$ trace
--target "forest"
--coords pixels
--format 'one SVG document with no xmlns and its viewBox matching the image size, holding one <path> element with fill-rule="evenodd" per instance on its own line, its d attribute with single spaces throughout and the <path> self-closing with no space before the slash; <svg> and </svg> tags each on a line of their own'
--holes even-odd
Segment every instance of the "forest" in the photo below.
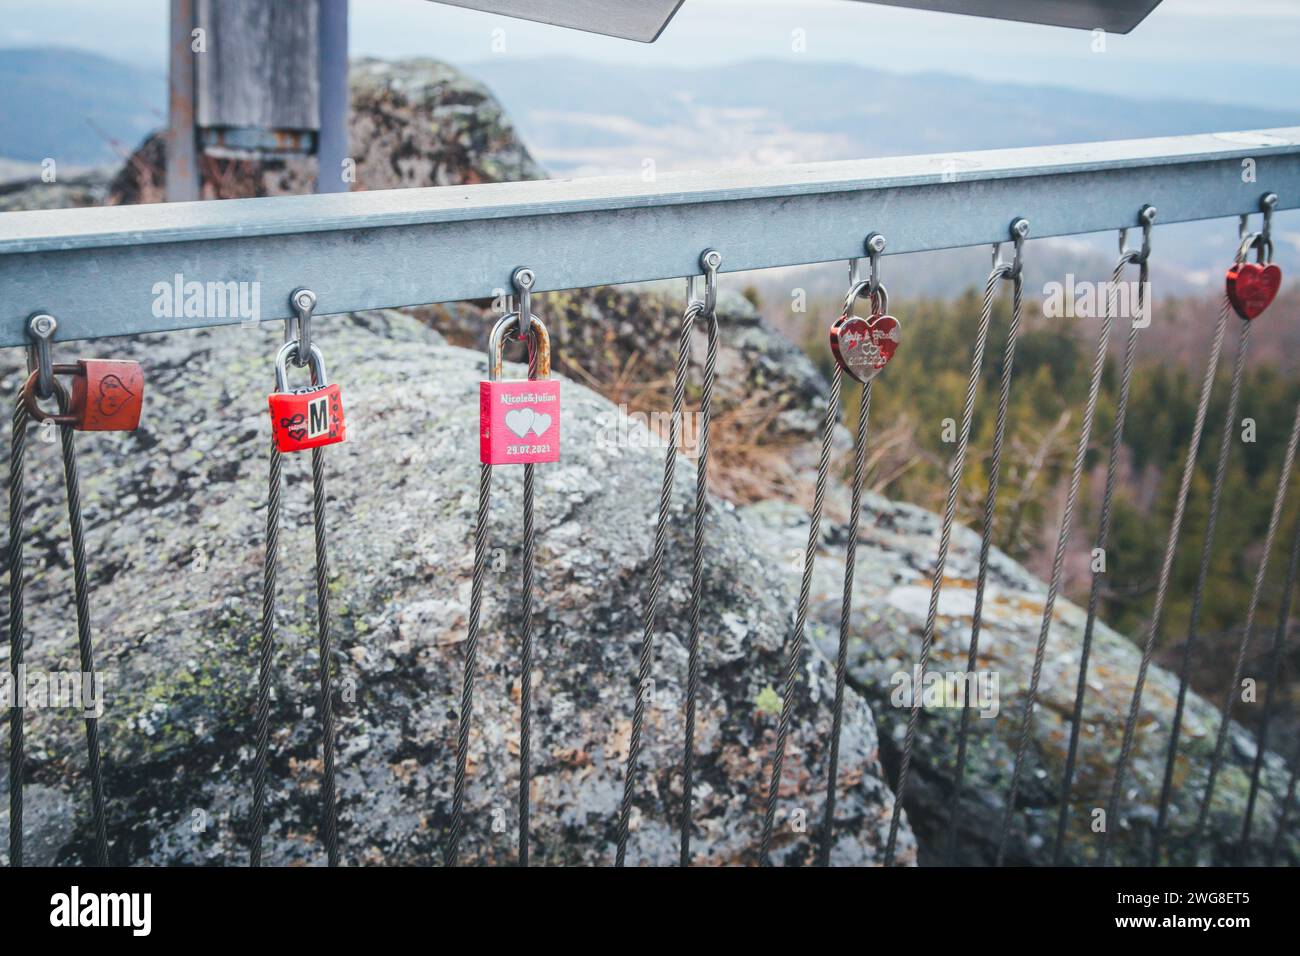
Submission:
<svg viewBox="0 0 1300 956">
<path fill-rule="evenodd" d="M 1102 618 L 1137 641 L 1144 637 L 1220 303 L 1208 295 L 1155 301 L 1151 326 L 1139 334 L 1100 597 Z M 1300 390 L 1295 317 L 1300 297 L 1291 289 L 1252 325 L 1241 391 L 1193 660 L 1193 685 L 1216 700 L 1223 694 L 1224 666 L 1236 653 Z M 1102 319 L 1049 317 L 1049 295 L 1026 286 L 1017 347 L 993 542 L 1044 579 L 1049 575 Z M 944 421 L 960 417 L 984 290 L 971 289 L 955 299 L 898 299 L 889 309 L 903 324 L 903 343 L 873 392 L 868 484 L 888 497 L 942 510 L 953 443 Z M 1157 660 L 1176 669 L 1187 637 L 1241 321 L 1230 314 L 1157 649 Z M 1064 576 L 1065 594 L 1086 604 L 1129 319 L 1115 319 Z M 1010 308 L 1010 292 L 999 290 L 994 306 L 957 518 L 978 531 L 982 524 Z M 1263 680 L 1282 599 L 1283 583 L 1300 508 L 1300 483 L 1294 474 L 1264 589 L 1247 672 Z M 833 366 L 826 331 L 840 304 L 822 301 L 780 322 L 828 376 Z M 856 426 L 856 389 L 844 390 L 844 421 Z M 1282 692 L 1294 704 L 1296 687 Z M 1291 664 L 1300 658 L 1291 640 Z"/>
</svg>

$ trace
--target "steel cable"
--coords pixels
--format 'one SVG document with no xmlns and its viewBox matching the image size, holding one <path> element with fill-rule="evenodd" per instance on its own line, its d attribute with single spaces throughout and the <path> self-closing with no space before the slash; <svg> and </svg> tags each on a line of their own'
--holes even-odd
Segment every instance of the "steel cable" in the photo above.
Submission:
<svg viewBox="0 0 1300 956">
<path fill-rule="evenodd" d="M 93 693 L 98 694 L 99 685 L 94 659 L 85 541 L 74 430 L 71 424 L 59 425 L 69 524 L 80 666 L 83 681 L 89 681 Z M 19 683 L 23 679 L 25 624 L 23 554 L 26 432 L 29 416 L 21 398 L 14 411 L 10 485 L 11 669 L 15 676 L 15 700 Z M 22 790 L 25 773 L 25 748 L 22 707 L 12 704 L 10 711 L 11 744 L 10 761 L 10 865 L 21 866 L 23 862 L 22 826 L 23 822 Z M 84 716 L 91 795 L 94 850 L 96 866 L 108 866 L 105 789 L 98 729 L 98 716 Z M 66 392 L 57 392 L 61 414 L 67 415 L 70 404 Z"/>
<path fill-rule="evenodd" d="M 282 482 L 282 456 L 273 438 L 270 449 L 261 637 L 259 650 L 253 802 L 250 824 L 250 867 L 260 867 L 262 860 L 262 846 L 265 829 L 265 801 L 269 746 L 269 719 L 272 667 L 275 645 L 275 619 L 279 541 L 280 505 Z"/>
<path fill-rule="evenodd" d="M 1099 859 L 1100 865 L 1107 865 L 1110 848 L 1110 821 L 1116 820 L 1119 811 L 1125 770 L 1131 750 L 1146 677 L 1152 657 L 1168 592 L 1176 551 L 1208 410 L 1209 402 L 1222 348 L 1230 306 L 1226 296 L 1222 305 L 1198 399 L 1198 404 L 1158 580 L 1154 605 L 1143 648 L 1133 696 L 1131 701 L 1107 810 L 1107 826 Z M 1151 859 L 1154 866 L 1158 847 L 1158 836 L 1161 826 L 1158 821 Z M 1167 795 L 1161 795 L 1161 819 L 1167 806 Z M 1166 792 L 1169 786 L 1171 765 L 1167 765 Z"/>
<path fill-rule="evenodd" d="M 1148 279 L 1148 261 L 1140 259 L 1136 314 L 1130 321 L 1128 338 L 1126 343 L 1103 493 L 1095 549 L 1104 555 L 1109 541 L 1112 502 L 1123 442 L 1139 328 L 1137 318 L 1144 318 L 1146 327 L 1151 324 L 1146 312 L 1145 290 Z M 1090 586 L 1085 627 L 1080 650 L 1080 661 L 1066 762 L 1061 785 L 1056 833 L 1053 854 L 1054 865 L 1062 866 L 1070 805 L 1070 799 L 1080 738 L 1086 694 L 1090 654 L 1100 598 L 1101 574 L 1094 569 Z M 1117 313 L 1118 286 L 1125 267 L 1132 258 L 1126 255 L 1121 257 L 1113 272 L 1108 299 L 1108 311 L 1113 316 Z"/>
<path fill-rule="evenodd" d="M 788 636 L 788 655 L 781 712 L 774 752 L 759 849 L 760 865 L 770 865 L 769 856 L 781 780 L 784 755 L 791 722 L 795 687 L 804 644 L 804 634 L 816 551 L 819 541 L 821 516 L 829 468 L 831 448 L 839 410 L 842 372 L 837 362 L 833 372 L 823 432 L 822 443 L 802 572 L 801 586 L 792 629 Z"/>
<path fill-rule="evenodd" d="M 648 594 L 643 616 L 643 632 L 639 655 L 635 702 L 628 746 L 623 791 L 617 828 L 616 866 L 624 867 L 629 836 L 631 812 L 639 766 L 646 697 L 650 685 L 654 648 L 654 633 L 662 579 L 676 458 L 680 435 L 686 380 L 690 357 L 690 335 L 695 320 L 702 312 L 702 303 L 691 303 L 683 316 L 678 357 L 674 381 L 668 445 L 665 455 L 664 472 L 652 556 Z"/>
<path fill-rule="evenodd" d="M 518 808 L 519 823 L 518 838 L 518 861 L 521 868 L 529 865 L 531 749 L 532 675 L 533 651 L 533 625 L 532 621 L 535 541 L 534 506 L 535 465 L 525 464 L 523 480 L 524 492 L 523 521 L 524 525 L 523 568 L 521 587 L 521 613 L 522 617 L 520 671 L 520 738 Z"/>
<path fill-rule="evenodd" d="M 1077 500 L 1097 405 L 1113 320 L 1109 308 L 1104 319 L 1092 370 L 1089 389 L 1060 527 L 1030 680 L 1020 720 L 1018 737 L 1010 784 L 1004 809 L 996 861 L 996 865 L 1002 865 L 1010 835 L 1024 757 L 1027 750 L 1047 643 L 1051 628 L 1055 601 L 1060 588 L 1065 553 L 1071 530 L 1073 513 Z"/>
<path fill-rule="evenodd" d="M 521 598 L 520 719 L 520 747 L 518 807 L 519 824 L 518 837 L 518 860 L 521 867 L 529 866 L 530 821 L 531 743 L 533 639 L 533 602 L 535 542 L 534 502 L 535 480 L 535 465 L 525 464 L 523 478 L 524 497 L 523 506 L 523 540 Z M 528 341 L 530 379 L 536 379 L 538 359 L 530 330 Z M 531 315 L 528 320 L 531 328 Z"/>
<path fill-rule="evenodd" d="M 329 595 L 329 572 L 325 520 L 324 447 L 312 448 L 313 518 L 317 596 L 318 643 L 323 772 L 322 783 L 322 825 L 329 867 L 339 866 L 340 858 L 337 830 L 337 813 L 335 751 L 336 742 L 334 713 L 332 620 Z"/>
<path fill-rule="evenodd" d="M 486 569 L 489 532 L 488 523 L 492 468 L 490 464 L 481 464 L 478 508 L 475 529 L 474 558 L 467 635 L 465 646 L 461 704 L 458 722 L 452 813 L 444 859 L 444 866 L 453 867 L 458 866 L 460 838 L 462 834 L 464 801 L 477 655 L 481 616 L 483 587 Z"/>
<path fill-rule="evenodd" d="M 1268 694 L 1260 724 L 1255 758 L 1253 762 L 1247 805 L 1243 820 L 1241 846 L 1243 853 L 1248 851 L 1262 768 L 1267 747 L 1269 726 L 1281 691 L 1280 679 L 1287 631 L 1300 558 L 1300 516 L 1293 530 L 1292 545 L 1287 568 L 1278 619 L 1270 651 L 1269 673 L 1267 677 Z"/>
<path fill-rule="evenodd" d="M 25 775 L 24 711 L 17 692 L 25 680 L 24 656 L 25 652 L 25 580 L 23 564 L 25 489 L 25 456 L 28 414 L 24 400 L 20 396 L 13 411 L 9 491 L 9 531 L 8 566 L 10 582 L 10 630 L 9 639 L 13 697 L 9 710 L 10 737 L 9 776 L 8 780 L 10 815 L 9 850 L 11 867 L 21 867 L 23 863 L 23 790 Z"/>
<path fill-rule="evenodd" d="M 1234 707 L 1244 673 L 1270 558 L 1292 476 L 1300 434 L 1300 405 L 1298 405 L 1290 434 L 1265 536 L 1262 554 L 1253 585 L 1247 612 L 1245 626 L 1238 649 L 1232 679 L 1226 696 L 1208 776 L 1195 827 L 1193 843 L 1194 851 L 1198 848 L 1207 820 L 1219 769 L 1223 759 Z"/>
<path fill-rule="evenodd" d="M 74 595 L 76 607 L 79 656 L 84 681 L 89 679 L 93 688 L 97 686 L 92 637 L 86 556 L 74 428 L 70 425 L 61 425 L 60 429 L 73 562 Z M 104 785 L 97 717 L 84 717 L 91 788 L 96 861 L 98 866 L 108 866 L 108 856 Z M 69 403 L 64 393 L 59 392 L 60 410 L 67 415 Z"/>
<path fill-rule="evenodd" d="M 461 704 L 458 724 L 452 812 L 443 865 L 450 867 L 457 867 L 459 860 L 459 846 L 463 823 L 464 796 L 478 643 L 481 615 L 483 583 L 485 574 L 488 531 L 487 523 L 492 471 L 492 465 L 480 464 L 479 500 L 475 532 L 475 547 L 469 616 L 464 661 Z"/>
<path fill-rule="evenodd" d="M 855 565 L 862 506 L 861 502 L 866 468 L 866 449 L 872 389 L 872 382 L 868 381 L 860 390 L 858 420 L 856 433 L 849 522 L 847 535 L 839 637 L 835 671 L 835 689 L 829 750 L 827 786 L 819 859 L 820 866 L 828 866 L 834 838 L 834 821 L 838 782 L 838 767 L 842 727 Z"/>
<path fill-rule="evenodd" d="M 971 360 L 971 369 L 966 391 L 956 450 L 949 466 L 950 482 L 942 521 L 926 620 L 918 662 L 914 675 L 913 691 L 886 847 L 884 865 L 892 867 L 896 851 L 897 836 L 910 768 L 911 756 L 918 727 L 922 699 L 921 688 L 934 639 L 941 591 L 962 473 L 964 469 L 976 397 L 991 318 L 991 309 L 982 312 Z"/>
<path fill-rule="evenodd" d="M 967 659 L 967 687 L 978 666 L 979 638 L 999 484 L 1003 445 L 1011 388 L 1015 353 L 1021 318 L 1023 284 L 1022 277 L 1016 276 L 1013 281 L 1013 306 L 1003 357 L 999 399 L 989 469 L 989 480 L 985 504 L 971 634 Z M 946 859 L 951 866 L 955 857 L 967 756 L 971 703 L 967 698 L 963 702 L 959 726 L 957 754 L 947 836 Z M 995 269 L 987 281 L 981 313 L 991 315 L 993 299 L 999 279 L 1007 277 L 1007 268 Z"/>
<path fill-rule="evenodd" d="M 1178 692 L 1170 736 L 1150 855 L 1152 866 L 1158 861 L 1160 847 L 1167 822 L 1173 783 L 1174 769 L 1188 690 L 1192 653 L 1199 628 L 1204 592 L 1209 575 L 1218 515 L 1234 430 L 1249 338 L 1250 323 L 1243 321 L 1233 368 L 1227 409 L 1220 444 L 1192 606 L 1188 633 L 1181 657 Z M 1129 718 L 1135 727 L 1142 683 L 1151 656 L 1144 652 L 1143 665 Z M 1117 784 L 1121 781 L 1127 755 L 1126 749 L 1122 749 L 1116 777 Z M 1221 322 L 1225 322 L 1230 307 L 1226 296 L 1222 307 Z M 1103 863 L 1108 856 L 1110 825 L 1103 847 Z M 1112 801 L 1117 812 L 1119 792 L 1117 786 L 1112 792 Z M 1131 743 L 1131 733 L 1126 725 L 1126 742 Z M 1152 647 L 1155 634 L 1153 629 L 1148 642 Z M 1113 819 L 1118 821 L 1114 814 L 1108 814 L 1108 822 Z M 1203 399 L 1208 400 L 1208 390 L 1203 390 Z M 1157 591 L 1158 602 L 1163 596 Z"/>
<path fill-rule="evenodd" d="M 696 723 L 696 709 L 700 679 L 699 633 L 704 575 L 703 563 L 705 526 L 708 513 L 708 475 L 709 433 L 718 349 L 719 332 L 716 310 L 708 311 L 708 338 L 700 412 L 696 468 L 696 483 L 688 653 L 688 672 L 685 717 L 683 761 L 683 804 L 680 825 L 680 866 L 689 866 L 693 799 L 694 746 Z"/>
</svg>

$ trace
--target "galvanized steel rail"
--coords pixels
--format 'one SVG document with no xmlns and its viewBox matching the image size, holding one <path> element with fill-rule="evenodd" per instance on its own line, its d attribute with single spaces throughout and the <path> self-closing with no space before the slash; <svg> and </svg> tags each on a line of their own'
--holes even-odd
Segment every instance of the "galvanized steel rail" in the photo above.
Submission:
<svg viewBox="0 0 1300 956">
<path fill-rule="evenodd" d="M 305 284 L 319 291 L 318 314 L 490 297 L 510 287 L 511 271 L 525 261 L 538 275 L 538 291 L 684 277 L 697 273 L 700 248 L 724 250 L 728 272 L 841 260 L 860 256 L 865 232 L 889 234 L 892 254 L 988 244 L 1005 240 L 1008 221 L 1019 215 L 1030 220 L 1036 239 L 1131 227 L 1135 210 L 1148 203 L 1159 207 L 1161 224 L 1254 213 L 1263 192 L 1278 193 L 1280 210 L 1300 207 L 1300 126 L 1267 130 L 697 173 L 662 174 L 655 179 L 597 178 L 0 214 L 0 347 L 27 344 L 26 319 L 38 309 L 58 316 L 61 341 L 239 323 L 239 316 L 154 315 L 155 286 L 181 277 L 202 283 L 258 282 L 263 320 L 288 319 L 289 292 Z M 1251 161 L 1254 177 L 1243 177 L 1244 162 Z"/>
</svg>

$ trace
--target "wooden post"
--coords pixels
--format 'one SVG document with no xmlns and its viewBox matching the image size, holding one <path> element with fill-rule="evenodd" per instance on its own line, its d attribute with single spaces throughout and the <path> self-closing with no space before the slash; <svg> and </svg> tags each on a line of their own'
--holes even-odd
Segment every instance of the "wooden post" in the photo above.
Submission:
<svg viewBox="0 0 1300 956">
<path fill-rule="evenodd" d="M 318 1 L 284 3 L 277 0 L 198 0 L 198 24 L 207 34 L 207 52 L 198 57 L 196 119 L 204 145 L 234 148 L 294 148 L 297 144 L 310 142 L 319 127 Z"/>
<path fill-rule="evenodd" d="M 167 195 L 170 201 L 198 199 L 202 193 L 200 160 L 204 154 L 250 158 L 269 155 L 318 155 L 322 173 L 317 187 L 323 192 L 349 189 L 342 173 L 349 149 L 347 127 L 348 103 L 348 0 L 171 0 L 170 96 Z"/>
</svg>

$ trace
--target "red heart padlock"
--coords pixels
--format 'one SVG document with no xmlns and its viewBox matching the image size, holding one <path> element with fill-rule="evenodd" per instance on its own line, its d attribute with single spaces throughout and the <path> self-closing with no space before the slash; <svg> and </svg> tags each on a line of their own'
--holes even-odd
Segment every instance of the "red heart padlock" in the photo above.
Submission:
<svg viewBox="0 0 1300 956">
<path fill-rule="evenodd" d="M 287 389 L 287 358 L 299 348 L 297 340 L 284 345 L 277 357 L 276 370 L 276 392 L 268 397 L 274 439 L 279 452 L 294 452 L 346 441 L 346 425 L 341 400 L 341 390 L 337 384 L 324 384 L 327 378 L 320 350 L 313 345 L 310 351 L 310 364 L 315 385 L 292 390 Z"/>
<path fill-rule="evenodd" d="M 901 326 L 897 319 L 889 315 L 876 312 L 868 319 L 862 319 L 846 311 L 830 329 L 830 343 L 833 354 L 844 371 L 864 385 L 872 380 L 891 360 L 901 340 Z"/>
<path fill-rule="evenodd" d="M 1242 263 L 1235 263 L 1227 272 L 1226 281 L 1227 295 L 1234 309 L 1241 318 L 1249 321 L 1260 315 L 1272 303 L 1280 288 L 1283 274 L 1277 264 Z"/>
</svg>

